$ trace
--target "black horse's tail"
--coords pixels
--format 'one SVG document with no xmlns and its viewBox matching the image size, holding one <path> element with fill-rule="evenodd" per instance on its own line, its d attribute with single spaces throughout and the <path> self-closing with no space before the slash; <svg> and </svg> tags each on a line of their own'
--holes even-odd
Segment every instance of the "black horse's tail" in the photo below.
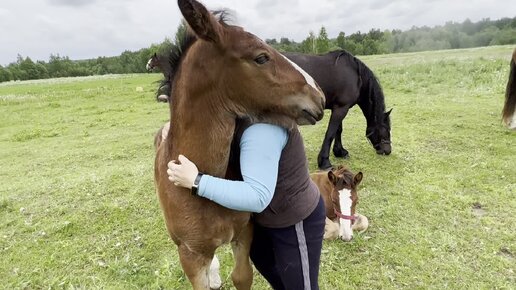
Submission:
<svg viewBox="0 0 516 290">
<path fill-rule="evenodd" d="M 513 53 L 512 58 L 510 64 L 510 68 L 509 79 L 507 85 L 505 97 L 505 102 L 504 107 L 502 112 L 502 116 L 503 122 L 507 125 L 509 125 L 511 121 L 511 118 L 515 112 L 516 106 L 516 52 L 516 48 Z"/>
</svg>

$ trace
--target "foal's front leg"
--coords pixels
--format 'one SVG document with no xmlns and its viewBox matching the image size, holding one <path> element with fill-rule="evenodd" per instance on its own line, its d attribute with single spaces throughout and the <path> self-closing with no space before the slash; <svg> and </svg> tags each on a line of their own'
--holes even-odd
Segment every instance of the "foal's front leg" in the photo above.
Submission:
<svg viewBox="0 0 516 290">
<path fill-rule="evenodd" d="M 209 273 L 210 265 L 214 256 L 214 250 L 211 254 L 203 254 L 192 252 L 188 248 L 185 244 L 181 244 L 178 248 L 180 261 L 183 269 L 185 273 L 192 285 L 194 290 L 209 290 Z"/>
<path fill-rule="evenodd" d="M 231 242 L 234 257 L 235 261 L 235 266 L 231 275 L 234 285 L 238 290 L 250 290 L 252 285 L 253 275 L 253 270 L 250 261 L 250 251 L 253 235 L 253 227 L 251 221 L 242 231 L 235 241 Z"/>
</svg>

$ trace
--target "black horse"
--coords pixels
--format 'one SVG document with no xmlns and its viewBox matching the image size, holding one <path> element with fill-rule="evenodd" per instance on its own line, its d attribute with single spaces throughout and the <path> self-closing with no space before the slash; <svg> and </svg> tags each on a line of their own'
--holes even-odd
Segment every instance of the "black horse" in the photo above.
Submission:
<svg viewBox="0 0 516 290">
<path fill-rule="evenodd" d="M 346 51 L 341 50 L 322 55 L 311 55 L 288 53 L 282 53 L 288 58 L 302 68 L 313 77 L 326 95 L 326 108 L 332 111 L 329 123 L 318 158 L 318 168 L 323 169 L 328 169 L 332 167 L 329 158 L 331 143 L 335 140 L 333 147 L 333 152 L 336 157 L 347 158 L 349 154 L 342 144 L 342 133 L 343 129 L 342 122 L 351 107 L 358 104 L 364 114 L 367 123 L 366 136 L 378 154 L 390 155 L 391 151 L 390 124 L 390 112 L 385 112 L 384 94 L 378 81 L 371 70 L 361 61 Z M 168 57 L 153 55 L 147 67 L 150 70 L 157 68 L 166 76 L 158 89 L 158 101 L 168 101 L 159 97 L 165 89 L 170 91 L 170 84 L 168 76 L 172 73 L 167 61 Z"/>
<path fill-rule="evenodd" d="M 361 61 L 345 50 L 340 50 L 321 55 L 310 55 L 290 53 L 284 53 L 285 56 L 297 64 L 314 78 L 325 94 L 326 98 L 326 108 L 332 111 L 329 123 L 318 158 L 318 168 L 327 169 L 332 167 L 328 157 L 331 145 L 334 139 L 333 152 L 336 157 L 348 157 L 350 153 L 342 146 L 342 133 L 343 129 L 342 122 L 351 107 L 358 104 L 364 114 L 367 123 L 366 136 L 370 141 L 377 153 L 387 155 L 391 154 L 390 117 L 391 111 L 385 112 L 384 94 L 378 81 L 371 70 Z"/>
<path fill-rule="evenodd" d="M 158 102 L 168 102 L 168 100 L 171 90 L 170 86 L 173 72 L 171 63 L 170 62 L 170 56 L 159 55 L 156 53 L 154 53 L 147 63 L 146 67 L 147 71 L 151 72 L 155 70 L 161 71 L 165 77 L 160 81 L 160 84 L 158 88 L 156 97 Z M 170 52 L 171 55 L 176 52 Z"/>
</svg>

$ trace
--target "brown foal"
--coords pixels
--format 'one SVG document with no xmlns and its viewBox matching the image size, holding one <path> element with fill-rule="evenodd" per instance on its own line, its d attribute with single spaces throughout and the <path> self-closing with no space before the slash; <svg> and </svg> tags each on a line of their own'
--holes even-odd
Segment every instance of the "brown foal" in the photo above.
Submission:
<svg viewBox="0 0 516 290">
<path fill-rule="evenodd" d="M 248 117 L 257 122 L 266 122 L 288 127 L 305 124 L 313 124 L 323 117 L 324 95 L 311 77 L 257 37 L 240 27 L 229 25 L 209 12 L 202 4 L 194 0 L 179 0 L 178 5 L 189 26 L 187 39 L 173 62 L 174 72 L 171 77 L 173 99 L 170 104 L 171 120 L 169 132 L 162 144 L 157 147 L 155 163 L 155 184 L 170 236 L 178 248 L 181 265 L 194 289 L 210 289 L 209 269 L 216 249 L 224 243 L 232 243 L 235 265 L 231 276 L 236 289 L 250 289 L 252 282 L 252 269 L 249 259 L 249 252 L 252 235 L 249 213 L 230 210 L 205 199 L 191 194 L 188 189 L 175 186 L 168 180 L 167 163 L 182 154 L 194 162 L 201 172 L 218 177 L 227 177 L 230 146 L 233 136 L 236 118 Z"/>
</svg>

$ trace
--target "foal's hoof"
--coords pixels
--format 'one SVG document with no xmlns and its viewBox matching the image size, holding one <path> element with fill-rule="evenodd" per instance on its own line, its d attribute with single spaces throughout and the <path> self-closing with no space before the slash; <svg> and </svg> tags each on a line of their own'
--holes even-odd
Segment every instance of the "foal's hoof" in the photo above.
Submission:
<svg viewBox="0 0 516 290">
<path fill-rule="evenodd" d="M 368 229 L 369 223 L 368 218 L 365 216 L 357 213 L 356 215 L 357 219 L 353 225 L 352 227 L 353 231 L 359 231 L 357 232 L 362 233 L 364 232 Z"/>
<path fill-rule="evenodd" d="M 215 255 L 210 266 L 209 273 L 209 283 L 210 289 L 217 290 L 221 288 L 222 284 L 222 282 L 220 276 L 220 264 L 218 259 L 216 255 Z"/>
</svg>

